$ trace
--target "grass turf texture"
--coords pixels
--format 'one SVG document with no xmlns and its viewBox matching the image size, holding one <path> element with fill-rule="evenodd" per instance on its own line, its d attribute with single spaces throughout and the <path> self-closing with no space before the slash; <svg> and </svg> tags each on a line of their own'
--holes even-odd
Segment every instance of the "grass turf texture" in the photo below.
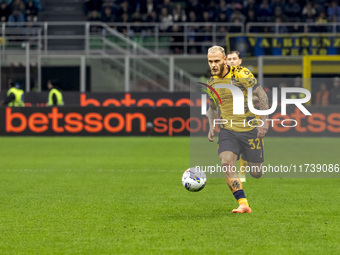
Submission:
<svg viewBox="0 0 340 255">
<path fill-rule="evenodd" d="M 0 254 L 199 254 L 336 254 L 340 249 L 339 202 L 340 184 L 339 179 L 248 179 L 244 187 L 253 210 L 252 214 L 242 215 L 230 213 L 237 206 L 223 179 L 209 179 L 203 191 L 191 194 L 182 187 L 181 176 L 185 169 L 189 167 L 189 138 L 104 138 L 44 138 L 28 137 L 4 138 L 0 139 L 1 165 L 0 170 Z M 283 163 L 307 162 L 312 160 L 316 163 L 336 163 L 340 139 L 318 138 L 266 138 L 266 161 Z"/>
</svg>

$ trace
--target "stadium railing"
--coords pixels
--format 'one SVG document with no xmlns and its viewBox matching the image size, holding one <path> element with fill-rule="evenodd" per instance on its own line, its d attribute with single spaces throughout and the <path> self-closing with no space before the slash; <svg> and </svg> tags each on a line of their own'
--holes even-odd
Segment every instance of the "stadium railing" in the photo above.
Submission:
<svg viewBox="0 0 340 255">
<path fill-rule="evenodd" d="M 2 50 L 10 50 L 14 52 L 22 50 L 22 42 L 30 40 L 32 46 L 40 47 L 42 54 L 51 54 L 62 51 L 71 51 L 75 53 L 88 54 L 100 54 L 110 41 L 123 48 L 131 54 L 145 54 L 145 51 L 138 51 L 122 38 L 128 39 L 134 42 L 141 48 L 149 50 L 156 54 L 206 54 L 206 49 L 213 44 L 226 45 L 226 35 L 261 33 L 285 34 L 298 33 L 318 33 L 335 34 L 340 31 L 340 22 L 323 24 L 315 23 L 249 23 L 245 24 L 225 23 L 180 23 L 168 24 L 165 30 L 162 23 L 118 23 L 86 22 L 26 22 L 22 23 L 2 23 L 1 27 L 0 44 Z M 120 52 L 115 52 L 111 49 L 111 54 L 117 54 Z M 110 34 L 107 30 L 111 30 Z M 115 30 L 115 34 L 111 33 Z"/>
<path fill-rule="evenodd" d="M 263 29 L 274 26 L 276 34 L 281 31 L 280 27 L 303 26 L 303 33 L 309 32 L 309 27 L 325 26 L 332 29 L 327 32 L 334 33 L 340 27 L 340 23 L 317 24 L 297 23 L 249 23 L 245 26 L 241 24 L 225 23 L 184 23 L 176 24 L 177 33 L 169 29 L 162 31 L 161 23 L 146 23 L 136 24 L 114 23 L 106 24 L 99 22 L 29 22 L 13 24 L 1 23 L 0 47 L 1 57 L 0 66 L 8 66 L 15 60 L 23 63 L 26 68 L 26 91 L 29 91 L 30 66 L 36 66 L 38 90 L 41 91 L 41 69 L 47 60 L 61 59 L 66 60 L 74 59 L 80 67 L 81 82 L 80 91 L 85 92 L 86 65 L 92 60 L 101 59 L 109 61 L 111 66 L 114 66 L 122 77 L 118 79 L 121 91 L 131 91 L 136 88 L 136 84 L 144 82 L 151 86 L 151 90 L 166 91 L 190 91 L 189 81 L 195 76 L 202 75 L 208 68 L 205 61 L 206 50 L 213 44 L 225 45 L 227 36 L 250 32 L 255 27 Z M 259 67 L 260 79 L 264 76 Z M 63 27 L 63 32 L 54 28 Z M 180 51 L 175 51 L 176 47 L 180 47 Z M 78 32 L 74 34 L 74 27 Z M 175 25 L 170 23 L 169 27 Z M 2 87 L 0 83 L 0 91 Z"/>
<path fill-rule="evenodd" d="M 265 32 L 278 34 L 295 33 L 328 33 L 335 34 L 340 31 L 340 22 L 320 23 L 315 22 L 311 23 L 301 22 L 288 22 L 278 23 L 252 22 L 248 22 L 245 27 L 245 33 L 261 33 Z"/>
</svg>

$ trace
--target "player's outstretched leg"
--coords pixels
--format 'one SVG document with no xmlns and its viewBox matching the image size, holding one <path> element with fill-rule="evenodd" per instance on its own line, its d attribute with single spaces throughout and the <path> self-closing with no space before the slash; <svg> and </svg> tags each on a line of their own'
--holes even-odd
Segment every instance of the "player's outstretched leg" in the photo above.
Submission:
<svg viewBox="0 0 340 255">
<path fill-rule="evenodd" d="M 221 163 L 225 172 L 226 177 L 226 181 L 235 198 L 238 202 L 240 206 L 236 209 L 232 210 L 233 213 L 251 213 L 251 210 L 249 206 L 248 201 L 243 190 L 243 187 L 241 182 L 237 175 L 236 166 L 237 154 L 234 153 L 230 151 L 224 151 L 219 154 L 221 161 Z"/>
<path fill-rule="evenodd" d="M 255 178 L 260 178 L 263 174 L 263 172 L 262 167 L 263 163 L 256 163 L 248 162 L 250 169 L 250 175 Z"/>
</svg>

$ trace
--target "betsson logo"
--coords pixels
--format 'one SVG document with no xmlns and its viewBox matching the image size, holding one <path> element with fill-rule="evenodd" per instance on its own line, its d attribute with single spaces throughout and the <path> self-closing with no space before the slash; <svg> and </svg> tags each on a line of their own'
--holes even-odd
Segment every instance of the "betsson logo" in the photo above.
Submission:
<svg viewBox="0 0 340 255">
<path fill-rule="evenodd" d="M 119 99 L 110 98 L 102 102 L 102 103 L 96 99 L 92 98 L 87 98 L 87 94 L 83 93 L 80 96 L 80 106 L 84 107 L 91 106 L 99 107 L 101 106 L 105 107 L 109 106 L 122 107 L 120 106 L 131 107 L 135 106 L 140 107 L 146 106 L 153 107 L 158 107 L 167 106 L 171 107 L 192 106 L 201 106 L 201 100 L 197 99 L 194 101 L 188 98 L 181 98 L 176 101 L 168 98 L 161 98 L 154 100 L 150 98 L 145 98 L 137 99 L 131 98 L 131 93 L 125 93 L 124 98 L 117 100 Z"/>
<path fill-rule="evenodd" d="M 96 133 L 100 132 L 104 129 L 112 133 L 116 133 L 120 132 L 125 128 L 125 132 L 132 132 L 132 121 L 137 118 L 140 122 L 140 132 L 146 132 L 146 119 L 144 115 L 140 113 L 126 113 L 124 117 L 121 113 L 110 113 L 103 117 L 101 114 L 92 112 L 88 113 L 83 116 L 82 114 L 74 112 L 70 112 L 66 114 L 60 113 L 56 107 L 53 107 L 51 113 L 46 114 L 39 112 L 33 113 L 28 116 L 18 112 L 12 113 L 12 109 L 8 107 L 6 110 L 6 132 L 20 133 L 25 131 L 27 128 L 34 133 L 42 133 L 48 131 L 50 123 L 53 132 L 58 133 L 63 133 L 67 132 L 72 133 L 78 133 L 84 130 L 90 133 Z M 119 123 L 115 126 L 112 126 L 110 122 L 115 119 Z M 61 126 L 59 124 L 59 120 L 65 124 Z M 12 125 L 14 120 L 17 125 Z"/>
<path fill-rule="evenodd" d="M 188 132 L 195 133 L 203 132 L 204 135 L 209 129 L 208 119 L 204 118 L 190 117 L 191 118 L 161 116 L 149 119 L 145 113 L 139 112 L 122 114 L 117 112 L 105 114 L 101 114 L 96 112 L 88 112 L 82 113 L 74 112 L 60 113 L 57 108 L 50 108 L 50 113 L 34 112 L 29 112 L 25 114 L 18 112 L 12 112 L 12 108 L 6 108 L 5 115 L 5 130 L 7 134 L 39 134 L 43 133 L 52 135 L 55 134 L 76 134 L 80 132 L 90 134 L 104 134 L 111 133 L 140 135 L 147 132 L 146 127 L 147 119 L 153 122 L 154 129 L 153 130 L 155 134 L 159 134 L 172 136 L 177 134 L 188 133 Z M 272 129 L 278 133 L 284 133 L 290 130 L 300 133 L 321 133 L 326 131 L 333 133 L 340 133 L 340 113 L 335 112 L 327 114 L 315 112 L 310 116 L 306 116 L 296 107 L 295 112 L 285 115 L 277 113 L 272 116 L 273 119 L 288 120 L 293 117 L 299 123 L 294 127 L 281 127 L 279 122 L 274 122 Z M 31 109 L 25 109 L 32 111 Z"/>
<path fill-rule="evenodd" d="M 60 113 L 57 107 L 51 108 L 51 113 L 34 112 L 30 114 L 25 114 L 18 112 L 12 112 L 12 108 L 8 107 L 6 110 L 6 125 L 5 129 L 7 133 L 15 133 L 19 134 L 24 132 L 43 133 L 60 133 L 58 134 L 71 133 L 76 134 L 84 131 L 88 133 L 100 133 L 104 131 L 111 133 L 129 133 L 134 132 L 134 134 L 146 133 L 146 128 L 147 118 L 145 114 L 140 112 L 128 113 L 123 114 L 116 112 L 104 115 L 96 112 L 90 112 L 82 114 L 76 112 Z M 189 118 L 175 117 L 169 118 L 161 117 L 157 117 L 152 120 L 154 127 L 154 132 L 160 134 L 165 134 L 171 136 L 187 131 L 190 132 L 199 132 L 202 127 L 201 120 L 195 117 Z M 208 122 L 204 121 L 203 125 L 207 126 Z"/>
</svg>

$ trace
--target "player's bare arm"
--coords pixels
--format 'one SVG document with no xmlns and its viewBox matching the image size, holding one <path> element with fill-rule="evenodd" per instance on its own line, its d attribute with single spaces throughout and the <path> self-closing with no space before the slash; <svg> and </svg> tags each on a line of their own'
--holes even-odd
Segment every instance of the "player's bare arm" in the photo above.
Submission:
<svg viewBox="0 0 340 255">
<path fill-rule="evenodd" d="M 259 102 L 259 106 L 260 110 L 267 110 L 268 108 L 268 98 L 266 93 L 261 86 L 259 86 L 253 91 L 253 95 L 254 95 L 258 98 Z M 268 117 L 267 115 L 263 115 L 262 114 L 261 119 L 264 123 L 264 125 L 260 127 L 256 128 L 258 129 L 258 136 L 259 138 L 263 138 L 266 134 L 268 130 L 268 122 L 266 121 Z"/>
<path fill-rule="evenodd" d="M 213 142 L 214 140 L 215 127 L 214 126 L 214 119 L 218 119 L 218 108 L 214 103 L 211 99 L 210 101 L 209 108 L 207 111 L 207 115 L 209 122 L 209 129 L 208 138 L 210 142 Z"/>
</svg>

